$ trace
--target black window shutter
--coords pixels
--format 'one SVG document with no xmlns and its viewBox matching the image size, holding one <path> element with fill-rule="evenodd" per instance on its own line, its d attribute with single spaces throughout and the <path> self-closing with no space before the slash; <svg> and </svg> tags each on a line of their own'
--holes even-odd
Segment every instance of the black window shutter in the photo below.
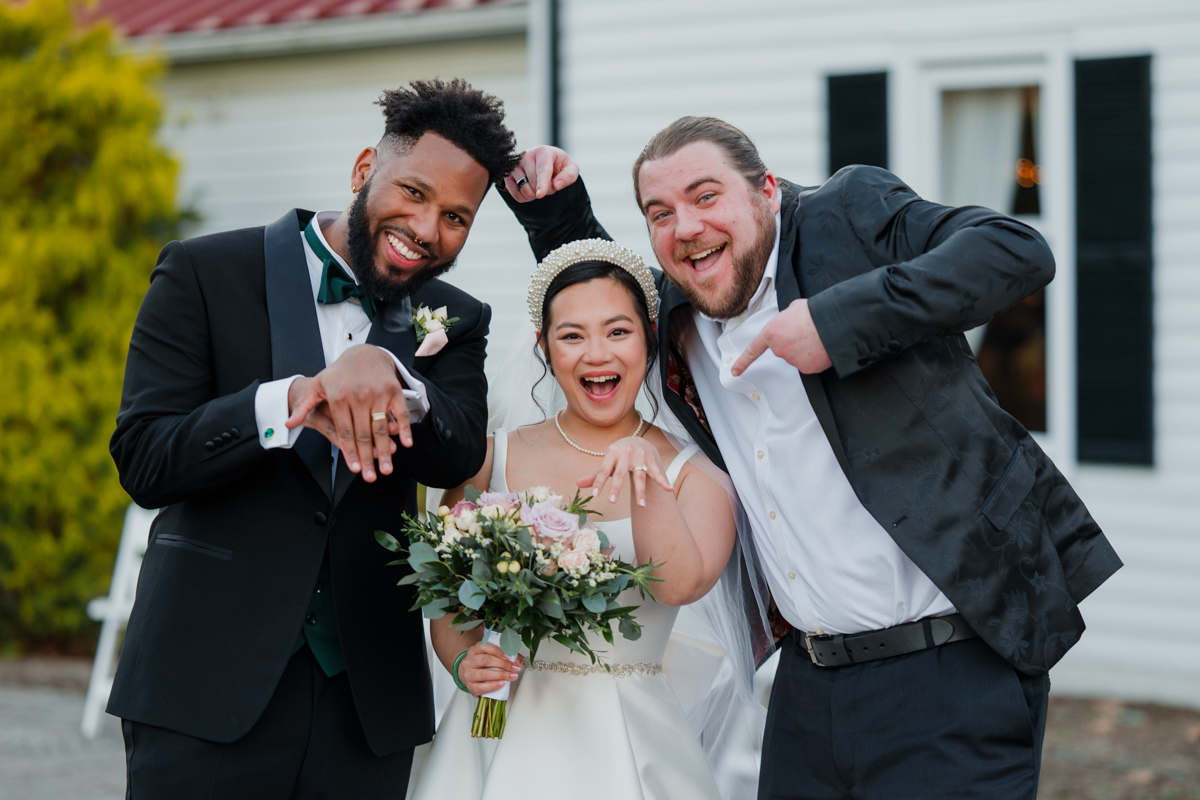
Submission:
<svg viewBox="0 0 1200 800">
<path fill-rule="evenodd" d="M 1153 464 L 1153 355 L 1150 56 L 1077 61 L 1075 65 L 1076 99 L 1077 324 L 1078 453 L 1080 461 L 1134 464 Z"/>
<path fill-rule="evenodd" d="M 861 164 L 888 168 L 887 88 L 887 73 L 873 73 L 867 74 L 828 76 L 828 113 L 829 175 L 848 165 Z"/>
</svg>

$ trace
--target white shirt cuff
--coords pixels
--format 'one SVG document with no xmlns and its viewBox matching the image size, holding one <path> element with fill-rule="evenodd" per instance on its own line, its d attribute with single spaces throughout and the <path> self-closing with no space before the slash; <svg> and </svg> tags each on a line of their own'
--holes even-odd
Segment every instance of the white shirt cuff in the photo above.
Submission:
<svg viewBox="0 0 1200 800">
<path fill-rule="evenodd" d="M 386 348 L 378 347 L 381 351 L 388 354 L 392 359 L 406 387 L 403 391 L 408 410 L 410 423 L 415 424 L 421 422 L 430 409 L 423 382 L 414 378 L 402 362 Z"/>
<path fill-rule="evenodd" d="M 285 424 L 290 415 L 288 411 L 288 392 L 293 381 L 302 375 L 295 375 L 288 378 L 262 383 L 257 387 L 255 399 L 255 413 L 259 442 L 264 449 L 291 448 L 296 442 L 305 427 L 301 426 L 289 430 Z"/>
</svg>

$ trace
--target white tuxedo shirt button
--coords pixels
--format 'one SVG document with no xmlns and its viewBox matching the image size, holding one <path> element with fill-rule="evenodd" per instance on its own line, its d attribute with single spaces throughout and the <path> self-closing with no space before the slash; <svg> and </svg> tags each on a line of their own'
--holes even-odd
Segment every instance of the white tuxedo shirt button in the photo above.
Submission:
<svg viewBox="0 0 1200 800">
<path fill-rule="evenodd" d="M 761 460 L 765 457 L 765 452 L 762 450 L 758 450 L 756 456 L 757 454 L 757 458 Z"/>
<path fill-rule="evenodd" d="M 775 520 L 777 515 L 775 511 L 770 511 L 769 514 L 770 519 Z"/>
<path fill-rule="evenodd" d="M 788 578 L 791 580 L 795 580 L 796 576 L 795 572 L 793 571 L 789 571 L 788 574 Z"/>
<path fill-rule="evenodd" d="M 732 357 L 726 356 L 724 360 L 724 363 L 729 364 L 733 361 Z"/>
<path fill-rule="evenodd" d="M 761 400 L 761 396 L 758 392 L 754 392 L 752 395 L 753 400 L 757 401 Z"/>
</svg>

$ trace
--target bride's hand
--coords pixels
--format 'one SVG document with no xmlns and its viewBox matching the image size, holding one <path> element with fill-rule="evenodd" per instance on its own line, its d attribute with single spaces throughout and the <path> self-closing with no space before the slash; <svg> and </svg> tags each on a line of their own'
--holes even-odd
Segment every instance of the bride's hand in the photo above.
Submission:
<svg viewBox="0 0 1200 800">
<path fill-rule="evenodd" d="M 494 644 L 477 643 L 468 648 L 468 654 L 460 663 L 458 669 L 458 677 L 473 695 L 478 697 L 501 688 L 506 684 L 517 680 L 524 663 L 524 657 L 519 654 L 516 663 L 509 660 L 500 647 Z"/>
<path fill-rule="evenodd" d="M 647 478 L 652 479 L 667 492 L 672 492 L 673 488 L 667 478 L 657 449 L 644 439 L 636 437 L 626 437 L 613 443 L 607 450 L 600 468 L 595 472 L 579 480 L 578 485 L 582 488 L 592 487 L 592 497 L 597 497 L 608 481 L 612 481 L 608 502 L 615 502 L 628 475 L 632 473 L 631 479 L 634 503 L 644 508 Z"/>
<path fill-rule="evenodd" d="M 579 167 L 565 151 L 557 147 L 542 145 L 527 150 L 523 155 L 518 165 L 504 181 L 505 189 L 512 198 L 523 203 L 548 196 L 572 184 L 579 177 Z"/>
</svg>

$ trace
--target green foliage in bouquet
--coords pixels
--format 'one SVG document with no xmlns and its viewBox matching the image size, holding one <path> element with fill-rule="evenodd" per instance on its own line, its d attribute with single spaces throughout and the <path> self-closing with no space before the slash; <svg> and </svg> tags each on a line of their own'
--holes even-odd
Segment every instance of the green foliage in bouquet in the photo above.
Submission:
<svg viewBox="0 0 1200 800">
<path fill-rule="evenodd" d="M 588 523 L 589 511 L 578 493 L 570 504 L 559 503 L 542 488 L 505 496 L 511 506 L 487 502 L 499 495 L 483 495 L 469 486 L 460 514 L 428 514 L 424 521 L 406 517 L 407 548 L 385 531 L 375 532 L 380 545 L 408 557 L 391 564 L 407 564 L 414 570 L 398 583 L 416 585 L 417 599 L 413 607 L 432 620 L 453 613 L 452 623 L 463 631 L 482 625 L 500 634 L 500 646 L 507 655 L 515 656 L 523 642 L 534 661 L 540 643 L 548 638 L 597 662 L 598 658 L 588 643 L 588 631 L 597 633 L 610 644 L 614 643 L 612 622 L 627 639 L 638 639 L 642 631 L 634 616 L 638 606 L 620 606 L 616 597 L 627 588 L 638 588 L 643 596 L 652 595 L 650 583 L 660 580 L 651 574 L 662 564 L 631 565 L 604 555 L 610 546 L 605 535 Z M 547 533 L 553 524 L 574 517 L 577 534 L 558 537 Z M 531 522 L 522 521 L 522 511 L 532 511 Z M 539 525 L 539 512 L 547 525 Z"/>
<path fill-rule="evenodd" d="M 0 205 L 6 216 L 0 251 L 0 365 L 7 389 L 0 393 L 0 642 L 7 654 L 34 649 L 83 653 L 93 646 L 97 625 L 85 617 L 86 602 L 107 590 L 128 497 L 121 487 L 107 447 L 119 403 L 125 358 L 132 325 L 159 247 L 171 238 L 178 219 L 175 202 L 176 163 L 156 140 L 161 103 L 151 84 L 160 69 L 154 62 L 123 55 L 108 25 L 79 28 L 74 20 L 80 6 L 67 0 L 0 2 Z"/>
</svg>

